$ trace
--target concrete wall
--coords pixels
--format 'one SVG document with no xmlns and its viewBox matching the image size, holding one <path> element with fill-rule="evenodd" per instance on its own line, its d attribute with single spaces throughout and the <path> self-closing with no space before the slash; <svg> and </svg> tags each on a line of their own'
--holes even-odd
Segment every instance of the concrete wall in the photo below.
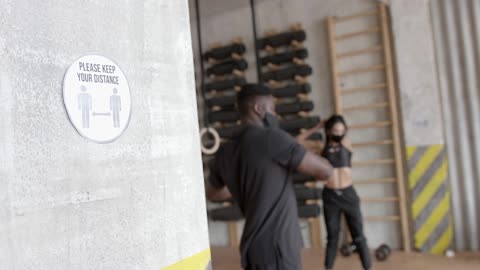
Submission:
<svg viewBox="0 0 480 270">
<path fill-rule="evenodd" d="M 187 1 L 168 0 L 122 1 L 79 0 L 67 1 L 54 1 L 0 0 L 0 256 L 0 269 L 158 269 L 208 249 L 208 240 L 201 161 L 200 156 L 194 78 Z M 75 59 L 89 52 L 96 52 L 117 61 L 129 80 L 132 99 L 132 115 L 129 127 L 117 141 L 103 145 L 89 142 L 79 135 L 69 122 L 62 100 L 62 82 L 65 71 Z"/>
<path fill-rule="evenodd" d="M 314 113 L 326 118 L 334 111 L 329 54 L 325 19 L 329 16 L 341 16 L 376 9 L 378 1 L 372 0 L 262 0 L 256 1 L 258 32 L 261 37 L 265 31 L 272 29 L 284 31 L 289 29 L 290 24 L 300 22 L 308 35 L 304 46 L 310 51 L 307 61 L 313 68 L 313 75 L 308 79 L 312 86 L 311 98 L 315 105 Z M 247 1 L 240 4 L 235 1 L 224 1 L 223 5 L 216 0 L 201 1 L 202 21 L 203 47 L 208 48 L 209 44 L 219 41 L 225 43 L 238 36 L 243 38 L 247 46 L 246 60 L 250 63 L 246 76 L 248 81 L 255 82 L 256 76 L 250 8 Z M 386 242 L 394 247 L 401 247 L 399 222 L 368 222 L 365 227 L 366 233 L 372 247 Z M 377 197 L 396 196 L 396 185 L 381 184 L 377 185 L 357 185 L 361 197 Z M 371 74 L 343 78 L 339 83 L 341 89 L 385 81 L 384 73 L 378 72 Z M 362 207 L 365 216 L 398 215 L 398 205 L 394 203 L 364 203 Z M 380 42 L 379 35 L 360 37 L 353 42 L 346 41 L 338 44 L 338 53 L 375 46 Z M 347 70 L 361 66 L 377 65 L 382 60 L 381 54 L 373 56 L 367 55 L 341 61 L 338 70 Z M 354 179 L 377 178 L 389 177 L 394 172 L 391 166 L 380 167 L 372 171 L 372 167 L 358 168 L 354 169 Z M 377 18 L 372 17 L 340 24 L 336 29 L 337 33 L 348 33 L 362 30 L 378 24 Z M 352 131 L 351 136 L 354 142 L 382 140 L 391 136 L 389 130 L 373 130 Z M 228 243 L 227 226 L 223 223 L 209 222 L 210 238 L 212 245 L 224 245 Z M 378 92 L 361 95 L 352 95 L 344 100 L 344 106 L 375 103 L 385 99 L 385 93 Z M 363 160 L 384 158 L 392 155 L 391 149 L 387 146 L 374 149 L 360 149 L 355 152 L 354 160 Z M 384 121 L 388 114 L 381 111 L 373 112 L 349 113 L 346 119 L 351 123 L 361 123 L 377 121 Z M 195 59 L 199 63 L 196 31 L 192 31 Z M 305 242 L 309 244 L 309 232 L 307 224 L 302 221 L 302 225 Z M 192 15 L 192 30 L 194 28 L 196 18 Z M 193 12 L 194 1 L 190 1 Z M 199 101 L 199 109 L 204 105 Z M 322 237 L 325 243 L 325 231 Z"/>
<path fill-rule="evenodd" d="M 430 3 L 434 33 L 434 42 L 437 59 L 438 74 L 443 112 L 445 138 L 449 164 L 449 177 L 452 196 L 452 213 L 455 227 L 455 247 L 459 250 L 480 250 L 479 232 L 480 228 L 480 169 L 478 162 L 480 155 L 480 144 L 477 139 L 480 135 L 480 96 L 479 87 L 480 83 L 478 75 L 480 71 L 480 19 L 478 15 L 480 11 L 480 2 L 475 0 L 458 1 L 438 0 L 432 0 Z"/>
<path fill-rule="evenodd" d="M 440 101 L 440 94 L 436 74 L 436 66 L 433 42 L 433 36 L 428 0 L 420 0 L 408 1 L 394 0 L 390 1 L 392 22 L 392 32 L 395 49 L 398 84 L 400 91 L 401 104 L 406 145 L 417 145 L 444 144 L 442 119 Z"/>
</svg>

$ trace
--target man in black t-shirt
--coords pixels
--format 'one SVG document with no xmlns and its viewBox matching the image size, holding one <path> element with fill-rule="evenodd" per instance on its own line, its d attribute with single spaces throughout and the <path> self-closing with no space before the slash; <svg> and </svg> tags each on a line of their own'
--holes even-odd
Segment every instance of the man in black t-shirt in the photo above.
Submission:
<svg viewBox="0 0 480 270">
<path fill-rule="evenodd" d="M 245 225 L 240 246 L 242 267 L 248 270 L 301 270 L 301 260 L 300 253 L 303 243 L 298 221 L 297 205 L 290 173 L 296 170 L 301 173 L 313 176 L 318 179 L 328 179 L 332 171 L 330 164 L 322 158 L 305 150 L 293 137 L 278 128 L 273 97 L 269 89 L 261 85 L 249 84 L 242 88 L 237 97 L 237 105 L 242 117 L 243 129 L 229 142 L 223 144 L 210 165 L 210 176 L 207 197 L 212 200 L 220 200 L 232 197 L 238 204 L 245 218 Z"/>
</svg>

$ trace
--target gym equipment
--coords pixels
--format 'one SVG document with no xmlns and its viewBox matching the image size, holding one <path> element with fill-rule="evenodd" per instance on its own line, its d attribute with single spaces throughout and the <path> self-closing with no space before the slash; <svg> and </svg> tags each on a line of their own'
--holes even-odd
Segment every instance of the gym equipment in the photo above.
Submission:
<svg viewBox="0 0 480 270">
<path fill-rule="evenodd" d="M 214 154 L 219 148 L 220 144 L 220 138 L 218 133 L 214 128 L 209 127 L 208 110 L 206 107 L 203 111 L 204 115 L 204 127 L 200 130 L 201 149 L 202 153 L 208 155 Z M 198 41 L 198 48 L 201 56 L 202 50 L 201 26 L 200 17 L 200 11 L 199 4 L 198 0 L 195 3 L 197 19 Z M 200 60 L 200 65 L 201 69 L 200 74 L 201 78 L 200 87 L 200 92 L 202 97 L 205 102 L 206 98 L 205 72 L 204 62 Z M 203 139 L 206 134 L 212 135 L 213 139 L 213 143 L 211 147 L 207 147 L 204 143 Z"/>
<path fill-rule="evenodd" d="M 293 41 L 302 42 L 306 40 L 306 33 L 302 30 L 299 31 L 285 32 L 263 38 L 257 40 L 257 44 L 258 48 L 263 49 L 268 48 L 266 47 L 271 47 L 275 48 L 283 46 L 290 45 Z"/>
<path fill-rule="evenodd" d="M 306 205 L 297 205 L 298 210 L 298 214 L 299 218 L 310 218 L 319 216 L 321 212 L 321 210 L 319 206 L 315 204 L 308 204 Z"/>
<path fill-rule="evenodd" d="M 218 133 L 221 138 L 230 138 L 232 137 L 240 131 L 242 127 L 240 126 L 229 126 L 231 127 L 227 127 L 217 128 Z"/>
<path fill-rule="evenodd" d="M 287 97 L 294 97 L 298 95 L 299 94 L 307 94 L 311 92 L 311 85 L 307 83 L 305 84 L 295 84 L 280 88 L 272 88 L 273 96 L 278 98 Z"/>
<path fill-rule="evenodd" d="M 350 256 L 355 252 L 357 251 L 357 248 L 355 244 L 351 243 L 349 244 L 343 244 L 340 249 L 340 253 L 345 257 L 349 257 Z"/>
<path fill-rule="evenodd" d="M 209 92 L 214 90 L 218 91 L 222 91 L 226 90 L 233 89 L 236 87 L 240 87 L 246 84 L 246 82 L 245 78 L 232 78 L 234 79 L 229 79 L 225 80 L 212 82 L 205 85 L 205 90 Z"/>
<path fill-rule="evenodd" d="M 236 95 L 229 95 L 231 96 L 215 97 L 211 98 L 206 100 L 205 102 L 208 107 L 212 107 L 217 106 L 221 108 L 226 108 L 224 107 L 230 108 L 235 106 L 236 100 Z"/>
<path fill-rule="evenodd" d="M 206 52 L 203 59 L 207 61 L 211 59 L 219 61 L 224 60 L 230 58 L 233 54 L 242 55 L 245 53 L 246 49 L 245 44 L 237 43 L 225 46 L 211 49 L 211 50 Z"/>
<path fill-rule="evenodd" d="M 295 191 L 296 197 L 298 201 L 314 200 L 318 200 L 321 199 L 322 191 L 322 189 L 318 188 L 311 188 L 303 186 L 297 186 L 296 188 L 295 186 Z"/>
<path fill-rule="evenodd" d="M 220 145 L 220 137 L 218 133 L 214 128 L 208 127 L 203 127 L 200 132 L 201 146 L 201 150 L 203 154 L 210 155 L 214 154 L 219 149 Z M 205 146 L 203 142 L 203 137 L 207 134 L 208 134 L 212 135 L 214 142 L 212 146 L 210 147 Z"/>
<path fill-rule="evenodd" d="M 242 60 L 228 60 L 224 62 L 214 65 L 208 68 L 206 71 L 207 76 L 211 76 L 213 75 L 220 76 L 231 73 L 235 70 L 242 71 L 246 70 L 248 66 L 247 62 L 245 60 L 241 59 Z"/>
<path fill-rule="evenodd" d="M 375 250 L 375 256 L 378 261 L 384 261 L 388 258 L 391 253 L 391 249 L 388 245 L 384 244 L 383 243 L 380 247 Z"/>
<path fill-rule="evenodd" d="M 400 226 L 398 233 L 405 251 L 410 251 L 411 245 L 409 220 L 405 190 L 405 178 L 402 163 L 402 158 L 403 147 L 401 141 L 401 130 L 398 110 L 396 110 L 398 104 L 397 99 L 393 60 L 390 30 L 391 26 L 389 21 L 387 8 L 385 4 L 379 3 L 377 8 L 367 12 L 339 17 L 328 16 L 326 22 L 326 28 L 328 35 L 330 72 L 335 105 L 335 114 L 353 114 L 360 110 L 378 117 L 388 116 L 383 121 L 350 123 L 350 130 L 367 129 L 380 132 L 388 131 L 390 136 L 385 137 L 380 141 L 366 142 L 362 145 L 372 146 L 372 151 L 377 150 L 376 146 L 381 146 L 383 151 L 388 148 L 383 147 L 385 141 L 390 141 L 390 151 L 380 160 L 358 159 L 355 166 L 359 164 L 369 166 L 371 172 L 365 175 L 364 185 L 376 184 L 395 184 L 397 190 L 392 194 L 386 194 L 371 202 L 378 203 L 387 203 L 396 202 L 399 210 L 399 215 L 386 215 L 379 213 L 364 217 L 364 221 L 379 222 L 399 222 Z M 355 38 L 363 35 L 370 42 L 374 42 L 375 46 L 357 48 L 353 50 L 339 52 L 339 48 L 344 47 L 342 42 L 349 42 L 348 39 Z M 344 27 L 337 27 L 339 22 L 358 20 L 359 25 L 370 20 L 369 16 L 377 23 L 366 28 L 359 28 L 352 32 L 341 32 Z M 373 65 L 362 66 L 352 60 L 350 64 L 345 59 L 359 55 L 373 56 L 376 60 L 378 56 L 382 60 Z M 364 79 L 368 79 L 373 72 L 385 79 L 372 83 L 362 83 Z M 368 95 L 379 103 L 367 104 L 359 104 L 362 98 Z M 387 179 L 377 177 L 379 170 L 387 170 L 392 170 L 388 174 L 392 177 Z M 358 79 L 351 80 L 349 86 L 343 85 L 344 77 L 355 75 Z M 352 99 L 347 108 L 343 99 L 352 94 L 358 95 L 358 98 Z M 394 201 L 389 199 L 391 195 L 399 198 Z M 377 109 L 381 107 L 386 107 L 385 112 Z M 388 164 L 389 169 L 378 165 Z"/>
<path fill-rule="evenodd" d="M 289 103 L 277 104 L 276 107 L 276 112 L 281 115 L 297 113 L 303 111 L 305 112 L 312 111 L 314 107 L 314 105 L 312 101 L 300 101 L 302 102 Z"/>
<path fill-rule="evenodd" d="M 278 104 L 276 107 L 276 112 L 281 115 L 297 113 L 303 111 L 309 111 L 313 110 L 313 103 L 310 101 L 305 101 L 303 102 L 287 104 Z M 228 110 L 221 111 L 210 112 L 209 117 L 210 123 L 221 122 L 234 122 L 240 119 L 240 114 L 238 111 Z M 231 105 L 234 107 L 234 104 Z"/>
<path fill-rule="evenodd" d="M 308 57 L 308 51 L 305 49 L 299 49 L 297 50 L 289 51 L 272 55 L 265 56 L 261 58 L 261 64 L 264 66 L 268 64 L 280 65 L 285 63 L 289 63 L 293 61 L 295 59 L 304 59 Z"/>
<path fill-rule="evenodd" d="M 235 205 L 230 205 L 232 206 L 229 206 L 213 209 L 209 211 L 208 215 L 212 220 L 217 221 L 238 221 L 243 219 L 244 218 L 242 213 L 239 207 Z"/>
<path fill-rule="evenodd" d="M 235 122 L 240 119 L 240 113 L 237 111 L 217 111 L 215 112 L 210 112 L 209 117 L 210 123 L 221 122 Z"/>
<path fill-rule="evenodd" d="M 300 129 L 306 129 L 311 128 L 318 124 L 320 122 L 320 118 L 315 116 L 311 116 L 313 117 L 297 118 L 281 120 L 279 124 L 282 129 L 293 132 Z"/>
<path fill-rule="evenodd" d="M 297 76 L 301 76 L 303 77 L 308 76 L 312 74 L 312 69 L 309 65 L 303 64 L 301 65 L 296 65 L 281 69 L 272 71 L 266 72 L 262 74 L 262 80 L 266 82 L 273 80 L 274 81 L 283 81 L 293 79 Z"/>
</svg>

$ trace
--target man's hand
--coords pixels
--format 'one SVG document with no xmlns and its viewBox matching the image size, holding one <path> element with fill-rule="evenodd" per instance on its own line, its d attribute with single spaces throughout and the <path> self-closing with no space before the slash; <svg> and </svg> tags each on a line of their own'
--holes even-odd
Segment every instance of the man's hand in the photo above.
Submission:
<svg viewBox="0 0 480 270">
<path fill-rule="evenodd" d="M 298 143 L 304 145 L 304 144 L 308 137 L 309 137 L 320 129 L 324 127 L 325 121 L 320 121 L 318 124 L 311 128 L 306 130 L 300 134 L 296 136 L 296 139 Z"/>
<path fill-rule="evenodd" d="M 208 184 L 207 189 L 206 196 L 208 200 L 213 201 L 222 201 L 230 199 L 232 196 L 227 187 L 225 186 L 222 188 L 218 189 L 209 185 Z"/>
</svg>

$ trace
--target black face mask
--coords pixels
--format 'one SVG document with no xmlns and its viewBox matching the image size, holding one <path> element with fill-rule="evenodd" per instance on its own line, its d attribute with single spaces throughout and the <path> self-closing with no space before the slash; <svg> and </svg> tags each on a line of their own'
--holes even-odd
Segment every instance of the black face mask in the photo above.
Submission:
<svg viewBox="0 0 480 270">
<path fill-rule="evenodd" d="M 344 139 L 345 135 L 330 135 L 330 139 L 335 142 L 338 143 L 339 143 Z"/>
<path fill-rule="evenodd" d="M 279 126 L 278 120 L 276 116 L 268 112 L 266 112 L 264 117 L 263 119 L 263 123 L 265 127 L 276 128 L 280 127 Z"/>
</svg>

